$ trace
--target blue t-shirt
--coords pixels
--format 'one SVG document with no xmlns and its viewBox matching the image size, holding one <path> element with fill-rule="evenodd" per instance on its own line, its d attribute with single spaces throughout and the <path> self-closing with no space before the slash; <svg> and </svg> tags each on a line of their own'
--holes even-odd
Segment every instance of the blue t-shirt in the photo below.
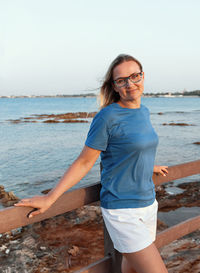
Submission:
<svg viewBox="0 0 200 273">
<path fill-rule="evenodd" d="M 149 111 L 145 106 L 141 104 L 140 108 L 132 109 L 122 107 L 116 103 L 112 103 L 97 113 L 92 122 L 85 144 L 87 146 L 101 151 L 102 170 L 101 175 L 101 182 L 102 186 L 100 196 L 101 206 L 108 209 L 129 208 L 133 208 L 144 207 L 152 204 L 155 199 L 155 188 L 152 178 L 156 149 L 158 142 L 158 137 L 151 124 Z"/>
</svg>

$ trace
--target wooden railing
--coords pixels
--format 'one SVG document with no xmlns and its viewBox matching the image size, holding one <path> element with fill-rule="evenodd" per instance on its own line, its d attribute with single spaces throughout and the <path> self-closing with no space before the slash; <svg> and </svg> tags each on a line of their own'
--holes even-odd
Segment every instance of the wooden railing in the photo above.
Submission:
<svg viewBox="0 0 200 273">
<path fill-rule="evenodd" d="M 33 218 L 29 219 L 26 216 L 31 209 L 26 207 L 12 207 L 0 210 L 0 233 L 3 233 L 19 227 L 25 226 L 67 212 L 99 200 L 100 183 L 96 183 L 89 187 L 78 189 L 64 194 L 44 213 Z M 73 273 L 121 273 L 120 267 L 121 261 L 121 254 L 114 249 L 113 244 L 104 225 L 104 235 L 105 257 L 98 261 Z M 157 238 L 155 243 L 158 248 L 168 244 L 173 241 L 200 228 L 200 215 L 189 219 L 165 230 L 157 234 Z M 195 161 L 169 167 L 169 172 L 166 177 L 154 175 L 153 178 L 155 184 L 157 185 L 181 178 L 193 175 L 200 173 L 200 160 Z"/>
</svg>

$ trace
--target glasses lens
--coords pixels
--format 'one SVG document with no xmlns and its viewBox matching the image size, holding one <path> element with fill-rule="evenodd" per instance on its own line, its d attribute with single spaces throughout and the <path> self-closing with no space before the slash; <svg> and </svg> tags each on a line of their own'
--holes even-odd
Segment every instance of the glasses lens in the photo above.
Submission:
<svg viewBox="0 0 200 273">
<path fill-rule="evenodd" d="M 130 80 L 134 83 L 140 81 L 141 79 L 142 74 L 140 73 L 135 73 L 137 74 L 133 74 L 130 76 Z"/>
<path fill-rule="evenodd" d="M 141 80 L 142 76 L 142 72 L 138 73 L 134 73 L 128 77 L 122 78 L 120 78 L 114 81 L 114 82 L 116 85 L 116 86 L 120 87 L 124 87 L 128 82 L 128 79 L 133 83 L 139 82 Z"/>
<path fill-rule="evenodd" d="M 126 85 L 126 80 L 124 79 L 119 79 L 115 80 L 115 82 L 118 87 L 122 87 Z"/>
</svg>

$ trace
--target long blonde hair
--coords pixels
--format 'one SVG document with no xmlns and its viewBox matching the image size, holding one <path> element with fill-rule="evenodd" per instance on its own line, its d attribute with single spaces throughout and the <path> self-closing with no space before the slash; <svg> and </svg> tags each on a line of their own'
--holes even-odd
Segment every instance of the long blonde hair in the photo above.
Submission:
<svg viewBox="0 0 200 273">
<path fill-rule="evenodd" d="M 118 93 L 114 90 L 113 85 L 113 71 L 116 66 L 124 62 L 131 61 L 132 61 L 136 62 L 139 66 L 142 73 L 143 69 L 141 63 L 135 58 L 130 55 L 125 54 L 121 54 L 115 58 L 109 67 L 104 79 L 104 81 L 101 87 L 100 92 L 100 105 L 101 109 L 105 107 L 114 102 L 115 102 L 119 101 L 120 97 Z"/>
</svg>

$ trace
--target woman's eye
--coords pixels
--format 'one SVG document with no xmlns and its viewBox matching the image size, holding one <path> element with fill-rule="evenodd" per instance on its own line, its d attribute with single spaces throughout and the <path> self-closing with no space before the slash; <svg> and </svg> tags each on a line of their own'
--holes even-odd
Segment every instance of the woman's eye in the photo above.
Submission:
<svg viewBox="0 0 200 273">
<path fill-rule="evenodd" d="M 120 79 L 116 80 L 117 85 L 118 84 L 122 84 L 125 83 L 125 80 L 123 79 Z"/>
<path fill-rule="evenodd" d="M 140 77 L 139 74 L 133 74 L 129 77 L 133 80 L 138 80 L 136 79 Z"/>
</svg>

